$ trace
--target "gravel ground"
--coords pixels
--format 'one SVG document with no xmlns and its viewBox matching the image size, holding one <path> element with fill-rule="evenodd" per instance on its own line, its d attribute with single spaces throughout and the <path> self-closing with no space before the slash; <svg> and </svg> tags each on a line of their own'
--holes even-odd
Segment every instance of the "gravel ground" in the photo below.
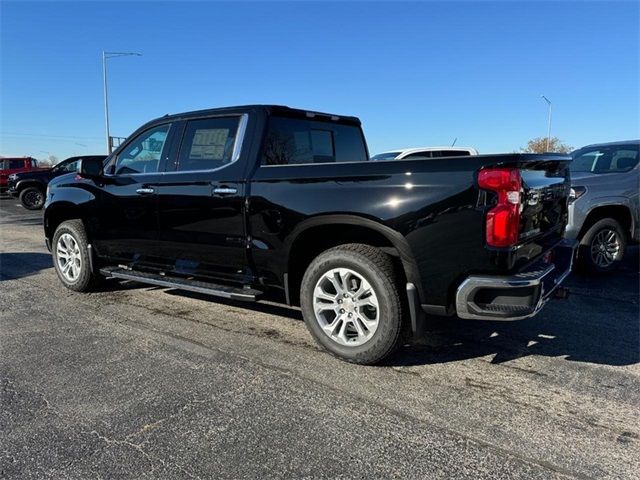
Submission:
<svg viewBox="0 0 640 480">
<path fill-rule="evenodd" d="M 403 348 L 382 367 L 362 367 L 344 363 L 320 351 L 307 333 L 298 310 L 269 303 L 247 305 L 136 284 L 111 282 L 99 293 L 79 294 L 64 289 L 57 279 L 42 239 L 41 213 L 24 211 L 13 199 L 0 199 L 0 478 L 266 478 L 270 477 L 357 478 L 637 478 L 640 471 L 640 353 L 638 247 L 631 247 L 622 271 L 604 280 L 572 276 L 567 281 L 573 293 L 569 300 L 553 300 L 537 318 L 513 323 L 479 322 L 445 319 L 434 321 L 418 345 Z"/>
</svg>

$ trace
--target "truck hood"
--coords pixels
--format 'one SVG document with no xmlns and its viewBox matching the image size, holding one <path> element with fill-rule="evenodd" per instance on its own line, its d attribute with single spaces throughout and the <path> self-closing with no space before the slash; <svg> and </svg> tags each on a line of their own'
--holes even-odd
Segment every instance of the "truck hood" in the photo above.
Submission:
<svg viewBox="0 0 640 480">
<path fill-rule="evenodd" d="M 46 178 L 49 176 L 52 169 L 48 168 L 49 169 L 42 169 L 32 170 L 24 172 L 16 173 L 16 180 L 20 180 L 40 178 Z"/>
</svg>

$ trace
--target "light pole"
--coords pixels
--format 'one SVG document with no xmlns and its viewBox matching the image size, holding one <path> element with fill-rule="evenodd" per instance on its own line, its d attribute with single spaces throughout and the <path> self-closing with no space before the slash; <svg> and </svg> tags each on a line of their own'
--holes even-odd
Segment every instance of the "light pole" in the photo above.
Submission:
<svg viewBox="0 0 640 480">
<path fill-rule="evenodd" d="M 103 76 L 104 98 L 105 120 L 106 135 L 108 154 L 112 153 L 112 147 L 110 137 L 109 119 L 108 102 L 108 95 L 107 72 L 107 59 L 116 57 L 125 56 L 142 56 L 142 54 L 133 52 L 110 52 L 102 51 Z"/>
<path fill-rule="evenodd" d="M 546 150 L 548 153 L 550 146 L 551 129 L 552 109 L 552 103 L 545 95 L 541 95 L 541 97 L 548 105 L 549 110 L 548 111 L 548 130 L 547 141 Z"/>
</svg>

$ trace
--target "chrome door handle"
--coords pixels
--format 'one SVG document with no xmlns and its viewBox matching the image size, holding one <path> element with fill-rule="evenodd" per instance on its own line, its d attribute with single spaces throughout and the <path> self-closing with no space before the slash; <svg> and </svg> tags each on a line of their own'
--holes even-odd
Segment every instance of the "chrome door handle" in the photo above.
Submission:
<svg viewBox="0 0 640 480">
<path fill-rule="evenodd" d="M 137 193 L 141 195 L 145 195 L 152 194 L 155 192 L 154 188 L 148 187 L 137 188 L 136 193 Z"/>
<path fill-rule="evenodd" d="M 217 195 L 230 195 L 235 194 L 237 193 L 237 189 L 232 187 L 217 187 L 213 189 L 213 193 Z"/>
</svg>

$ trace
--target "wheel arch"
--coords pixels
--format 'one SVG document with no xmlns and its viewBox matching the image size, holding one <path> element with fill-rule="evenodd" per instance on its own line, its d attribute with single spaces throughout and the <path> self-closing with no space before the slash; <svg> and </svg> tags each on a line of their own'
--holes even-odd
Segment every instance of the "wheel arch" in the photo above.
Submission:
<svg viewBox="0 0 640 480">
<path fill-rule="evenodd" d="M 613 204 L 601 204 L 593 207 L 586 216 L 578 235 L 577 237 L 580 241 L 590 228 L 597 222 L 606 218 L 612 218 L 620 223 L 628 239 L 632 238 L 632 233 L 635 226 L 634 223 L 634 218 L 628 205 L 618 203 Z"/>
<path fill-rule="evenodd" d="M 46 191 L 46 186 L 37 180 L 25 179 L 27 180 L 22 180 L 17 182 L 15 188 L 18 193 L 22 192 L 25 188 L 35 187 L 41 189 L 43 193 Z"/>
<path fill-rule="evenodd" d="M 45 237 L 51 240 L 58 226 L 63 222 L 68 220 L 77 219 L 81 221 L 85 224 L 81 208 L 71 202 L 65 201 L 61 201 L 48 206 L 45 210 L 44 215 L 44 223 Z"/>
<path fill-rule="evenodd" d="M 370 219 L 353 215 L 336 214 L 313 217 L 299 224 L 289 236 L 285 244 L 287 277 L 285 283 L 289 304 L 299 304 L 299 291 L 303 275 L 311 261 L 318 255 L 329 248 L 348 243 L 361 243 L 380 248 L 393 257 L 406 281 L 414 284 L 422 297 L 422 287 L 416 263 L 407 241 L 400 233 L 385 225 Z"/>
</svg>

